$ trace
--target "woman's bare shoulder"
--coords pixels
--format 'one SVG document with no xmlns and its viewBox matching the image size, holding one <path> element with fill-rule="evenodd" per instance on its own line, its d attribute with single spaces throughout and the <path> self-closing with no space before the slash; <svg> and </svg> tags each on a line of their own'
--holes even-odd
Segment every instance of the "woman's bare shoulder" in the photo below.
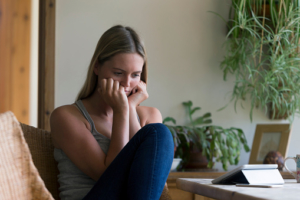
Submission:
<svg viewBox="0 0 300 200">
<path fill-rule="evenodd" d="M 137 112 L 140 118 L 141 124 L 143 126 L 152 123 L 162 123 L 162 117 L 160 112 L 157 108 L 153 107 L 143 106 L 138 106 L 137 108 Z"/>
<path fill-rule="evenodd" d="M 60 145 L 57 145 L 56 141 L 60 138 L 62 134 L 71 134 L 75 132 L 69 130 L 78 129 L 85 127 L 90 130 L 91 127 L 87 121 L 76 106 L 73 104 L 71 105 L 66 105 L 58 107 L 51 113 L 50 120 L 51 133 L 54 145 L 58 147 Z"/>
<path fill-rule="evenodd" d="M 80 112 L 77 107 L 73 104 L 71 105 L 66 105 L 58 107 L 51 113 L 50 119 L 50 123 L 53 122 L 55 123 L 58 122 L 63 119 L 65 120 L 71 118 L 80 118 Z"/>
</svg>

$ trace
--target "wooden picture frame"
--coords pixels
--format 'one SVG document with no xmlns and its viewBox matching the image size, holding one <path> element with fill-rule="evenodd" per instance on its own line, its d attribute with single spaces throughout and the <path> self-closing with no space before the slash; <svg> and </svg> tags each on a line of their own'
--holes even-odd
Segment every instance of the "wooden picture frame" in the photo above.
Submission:
<svg viewBox="0 0 300 200">
<path fill-rule="evenodd" d="M 285 159 L 289 143 L 290 133 L 291 131 L 290 124 L 257 124 L 254 139 L 252 145 L 251 153 L 249 161 L 249 164 L 262 164 L 265 157 L 269 151 L 276 151 L 280 152 Z"/>
</svg>

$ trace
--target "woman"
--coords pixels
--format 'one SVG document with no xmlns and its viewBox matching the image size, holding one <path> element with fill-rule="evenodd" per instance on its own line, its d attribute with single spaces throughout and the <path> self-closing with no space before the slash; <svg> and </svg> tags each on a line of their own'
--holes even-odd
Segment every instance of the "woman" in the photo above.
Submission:
<svg viewBox="0 0 300 200">
<path fill-rule="evenodd" d="M 111 200 L 118 199 L 159 199 L 172 164 L 174 144 L 169 130 L 162 124 L 162 118 L 160 112 L 155 108 L 138 105 L 149 97 L 146 90 L 147 74 L 147 59 L 144 47 L 135 31 L 129 27 L 124 27 L 119 25 L 111 28 L 102 35 L 98 43 L 91 61 L 85 83 L 78 96 L 75 104 L 62 106 L 54 110 L 50 119 L 52 139 L 55 147 L 54 154 L 60 173 L 58 177 L 60 185 L 60 196 L 62 200 L 71 199 L 107 199 Z"/>
</svg>

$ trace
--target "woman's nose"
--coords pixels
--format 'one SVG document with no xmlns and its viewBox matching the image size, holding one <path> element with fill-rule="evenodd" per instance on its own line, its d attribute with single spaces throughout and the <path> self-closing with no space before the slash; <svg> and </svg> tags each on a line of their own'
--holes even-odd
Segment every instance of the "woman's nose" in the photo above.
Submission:
<svg viewBox="0 0 300 200">
<path fill-rule="evenodd" d="M 120 84 L 124 87 L 129 87 L 130 85 L 130 77 L 125 77 L 121 82 Z"/>
</svg>

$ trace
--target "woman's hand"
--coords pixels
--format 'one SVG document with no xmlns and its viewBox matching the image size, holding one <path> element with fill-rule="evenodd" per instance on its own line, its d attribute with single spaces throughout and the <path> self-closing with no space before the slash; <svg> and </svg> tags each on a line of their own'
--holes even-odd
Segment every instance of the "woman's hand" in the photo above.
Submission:
<svg viewBox="0 0 300 200">
<path fill-rule="evenodd" d="M 137 106 L 149 97 L 149 96 L 146 89 L 146 83 L 145 83 L 142 81 L 140 81 L 138 85 L 133 89 L 131 94 L 128 98 L 128 102 L 130 106 L 136 107 Z"/>
<path fill-rule="evenodd" d="M 118 111 L 122 111 L 128 109 L 128 100 L 126 94 L 122 85 L 120 85 L 118 81 L 115 81 L 111 78 L 107 79 L 102 79 L 100 85 L 100 89 L 99 87 L 98 91 L 106 103 L 110 106 L 111 106 L 114 112 Z"/>
</svg>

